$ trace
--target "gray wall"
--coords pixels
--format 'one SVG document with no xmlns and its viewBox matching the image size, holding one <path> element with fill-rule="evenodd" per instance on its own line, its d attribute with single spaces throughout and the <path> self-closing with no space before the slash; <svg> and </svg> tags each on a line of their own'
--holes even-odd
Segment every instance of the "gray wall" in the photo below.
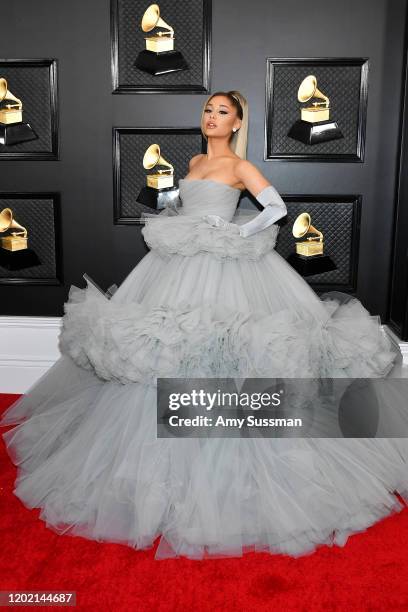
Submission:
<svg viewBox="0 0 408 612">
<path fill-rule="evenodd" d="M 249 101 L 250 115 L 248 158 L 256 164 L 281 193 L 362 193 L 363 203 L 357 295 L 373 314 L 385 315 L 389 278 L 402 72 L 404 20 L 407 0 L 327 0 L 314 6 L 299 0 L 272 1 L 214 0 L 213 5 L 212 90 L 239 88 Z M 1 314 L 60 315 L 70 284 L 83 286 L 82 275 L 85 271 L 103 287 L 121 282 L 147 251 L 140 234 L 140 226 L 113 226 L 112 147 L 112 126 L 198 126 L 202 103 L 207 96 L 175 94 L 112 95 L 110 64 L 110 0 L 21 0 L 2 5 L 2 35 L 0 39 L 0 58 L 58 58 L 59 68 L 60 130 L 60 161 L 48 162 L 0 161 L 0 191 L 61 191 L 64 287 L 0 287 Z M 263 161 L 265 71 L 265 57 L 309 57 L 364 56 L 370 60 L 365 163 L 322 163 Z"/>
</svg>

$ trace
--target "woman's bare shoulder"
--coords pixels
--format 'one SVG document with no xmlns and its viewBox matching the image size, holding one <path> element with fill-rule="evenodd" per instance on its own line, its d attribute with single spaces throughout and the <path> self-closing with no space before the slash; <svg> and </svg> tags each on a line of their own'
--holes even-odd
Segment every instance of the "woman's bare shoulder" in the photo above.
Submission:
<svg viewBox="0 0 408 612">
<path fill-rule="evenodd" d="M 195 164 L 204 158 L 206 156 L 203 154 L 197 154 L 192 157 L 189 162 L 189 169 L 191 170 Z"/>
<path fill-rule="evenodd" d="M 255 174 L 260 172 L 256 165 L 246 159 L 238 158 L 236 161 L 235 166 L 235 170 L 240 174 L 248 175 Z"/>
<path fill-rule="evenodd" d="M 235 165 L 235 173 L 237 177 L 251 193 L 258 193 L 263 188 L 269 184 L 268 180 L 262 173 L 255 164 L 245 159 L 240 159 Z"/>
</svg>

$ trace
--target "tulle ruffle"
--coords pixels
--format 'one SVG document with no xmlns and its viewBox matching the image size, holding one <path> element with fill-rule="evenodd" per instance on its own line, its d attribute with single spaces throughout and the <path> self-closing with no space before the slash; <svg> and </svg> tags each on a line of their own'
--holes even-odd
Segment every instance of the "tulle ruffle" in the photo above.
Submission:
<svg viewBox="0 0 408 612">
<path fill-rule="evenodd" d="M 166 210 L 158 215 L 142 215 L 145 225 L 141 231 L 147 245 L 158 252 L 162 256 L 168 256 L 175 253 L 185 256 L 192 256 L 200 252 L 207 252 L 223 259 L 246 259 L 257 260 L 266 253 L 274 249 L 279 231 L 279 225 L 274 224 L 250 237 L 245 238 L 228 228 L 214 227 L 199 217 L 180 214 L 176 215 L 169 215 Z M 237 211 L 231 222 L 239 225 L 252 219 L 259 214 L 246 211 Z"/>
<path fill-rule="evenodd" d="M 182 556 L 198 559 L 208 556 L 238 556 L 250 549 L 299 556 L 310 553 L 319 545 L 344 545 L 351 533 L 361 531 L 388 514 L 401 510 L 404 505 L 392 494 L 395 489 L 408 501 L 408 440 L 363 439 L 156 439 L 156 389 L 138 384 L 101 383 L 92 373 L 76 372 L 76 366 L 67 356 L 59 360 L 30 394 L 20 399 L 6 414 L 2 424 L 22 419 L 36 406 L 34 413 L 29 419 L 3 435 L 8 452 L 19 469 L 14 492 L 28 508 L 41 507 L 40 518 L 56 533 L 125 544 L 136 549 L 150 548 L 157 537 L 162 536 L 155 558 Z"/>
<path fill-rule="evenodd" d="M 157 377 L 351 377 L 383 377 L 392 369 L 398 352 L 381 330 L 379 317 L 370 315 L 357 299 L 351 298 L 341 303 L 334 292 L 325 293 L 323 301 L 326 311 L 325 320 L 304 313 L 300 318 L 294 310 L 286 308 L 272 314 L 259 311 L 246 312 L 204 302 L 199 306 L 184 302 L 174 305 L 161 304 L 154 307 L 148 307 L 142 303 L 121 303 L 109 300 L 89 284 L 85 289 L 71 287 L 59 338 L 61 354 L 69 355 L 81 368 L 92 369 L 102 380 L 113 380 L 124 384 L 134 382 L 157 385 Z"/>
</svg>

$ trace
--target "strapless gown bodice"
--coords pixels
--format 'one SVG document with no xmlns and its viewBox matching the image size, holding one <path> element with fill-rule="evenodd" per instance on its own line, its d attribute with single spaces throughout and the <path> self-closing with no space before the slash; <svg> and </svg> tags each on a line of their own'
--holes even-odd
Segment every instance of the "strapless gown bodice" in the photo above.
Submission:
<svg viewBox="0 0 408 612">
<path fill-rule="evenodd" d="M 179 179 L 179 196 L 183 206 L 180 209 L 180 213 L 187 216 L 197 216 L 201 217 L 205 215 L 216 214 L 230 222 L 234 216 L 241 192 L 240 190 L 221 182 L 210 179 Z"/>
<path fill-rule="evenodd" d="M 268 252 L 274 249 L 280 226 L 275 224 L 247 238 L 241 237 L 235 225 L 240 225 L 252 219 L 259 214 L 259 210 L 241 210 L 236 208 L 242 191 L 227 184 L 211 179 L 179 179 L 179 197 L 181 205 L 177 209 L 178 215 L 174 210 L 166 208 L 158 214 L 141 214 L 145 224 L 142 234 L 147 245 L 162 256 L 170 256 L 175 253 L 186 256 L 190 256 L 205 252 L 222 259 L 258 259 Z M 225 228 L 213 227 L 203 218 L 207 215 L 217 215 L 233 225 Z"/>
</svg>

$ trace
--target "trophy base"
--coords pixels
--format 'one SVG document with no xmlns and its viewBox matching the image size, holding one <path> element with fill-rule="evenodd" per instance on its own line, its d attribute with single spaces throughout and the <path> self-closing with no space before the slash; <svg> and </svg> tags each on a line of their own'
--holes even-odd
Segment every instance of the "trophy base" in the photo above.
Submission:
<svg viewBox="0 0 408 612">
<path fill-rule="evenodd" d="M 330 256 L 324 254 L 309 256 L 300 255 L 296 253 L 291 253 L 287 259 L 287 262 L 298 272 L 303 276 L 308 276 L 325 272 L 337 269 L 337 267 Z"/>
<path fill-rule="evenodd" d="M 170 51 L 157 53 L 143 49 L 139 54 L 134 64 L 139 69 L 153 75 L 157 75 L 179 71 L 188 69 L 189 67 L 180 51 Z"/>
<path fill-rule="evenodd" d="M 300 119 L 293 124 L 287 135 L 291 138 L 309 145 L 313 145 L 333 140 L 344 138 L 343 134 L 335 121 L 330 120 L 311 123 Z"/>
<path fill-rule="evenodd" d="M 0 145 L 8 146 L 18 144 L 24 142 L 33 140 L 38 139 L 38 135 L 34 131 L 29 124 L 24 122 L 19 122 L 21 123 L 9 124 L 0 123 Z"/>
<path fill-rule="evenodd" d="M 141 190 L 137 198 L 138 202 L 154 210 L 160 211 L 168 206 L 174 209 L 176 208 L 179 196 L 179 190 L 173 187 L 160 189 L 159 190 L 151 187 L 145 186 Z"/>
<path fill-rule="evenodd" d="M 40 265 L 41 262 L 37 254 L 31 248 L 15 251 L 10 251 L 0 247 L 0 266 L 10 271 L 15 271 Z"/>
</svg>

